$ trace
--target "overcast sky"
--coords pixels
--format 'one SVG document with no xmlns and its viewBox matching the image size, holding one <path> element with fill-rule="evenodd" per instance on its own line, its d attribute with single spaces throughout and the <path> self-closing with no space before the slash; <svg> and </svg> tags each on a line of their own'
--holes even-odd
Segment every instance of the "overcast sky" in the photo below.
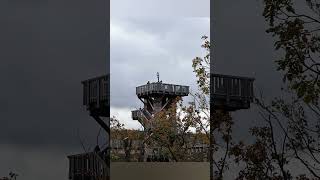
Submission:
<svg viewBox="0 0 320 180">
<path fill-rule="evenodd" d="M 191 0 L 184 1 L 182 0 L 167 0 L 161 1 L 151 0 L 145 0 L 131 1 L 127 0 L 121 2 L 111 1 L 110 45 L 111 85 L 111 115 L 116 117 L 129 128 L 142 128 L 138 122 L 131 119 L 131 111 L 142 106 L 140 101 L 135 94 L 135 87 L 144 84 L 148 81 L 156 81 L 156 72 L 160 72 L 160 78 L 163 82 L 180 84 L 190 86 L 192 90 L 196 90 L 196 83 L 192 68 L 192 59 L 197 56 L 203 56 L 204 52 L 201 46 L 202 41 L 200 36 L 210 34 L 210 7 L 209 0 L 202 0 L 195 3 Z M 129 16 L 126 12 L 130 12 Z"/>
<path fill-rule="evenodd" d="M 111 49 L 111 114 L 117 117 L 129 128 L 140 128 L 139 122 L 131 120 L 131 111 L 143 105 L 135 94 L 135 87 L 149 82 L 157 81 L 156 71 L 160 73 L 160 79 L 164 82 L 191 86 L 191 90 L 196 91 L 196 79 L 192 67 L 192 59 L 197 56 L 204 56 L 205 52 L 201 46 L 202 42 L 201 35 L 209 35 L 210 31 L 210 21 L 209 17 L 180 17 L 174 18 L 162 17 L 159 15 L 155 18 L 122 18 L 112 17 L 110 29 L 111 43 L 110 41 Z"/>
</svg>

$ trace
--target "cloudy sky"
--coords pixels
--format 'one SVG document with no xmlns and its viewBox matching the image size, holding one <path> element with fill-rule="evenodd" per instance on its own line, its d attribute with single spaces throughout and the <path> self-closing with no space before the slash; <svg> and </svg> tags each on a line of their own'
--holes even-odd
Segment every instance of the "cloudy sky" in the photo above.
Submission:
<svg viewBox="0 0 320 180">
<path fill-rule="evenodd" d="M 135 94 L 135 87 L 144 84 L 148 81 L 152 82 L 157 81 L 156 72 L 160 72 L 160 79 L 164 82 L 186 85 L 190 86 L 193 91 L 197 90 L 195 76 L 191 67 L 193 58 L 197 56 L 204 56 L 205 52 L 201 47 L 201 35 L 209 35 L 210 31 L 210 21 L 209 17 L 175 17 L 177 18 L 162 17 L 159 13 L 158 17 L 152 18 L 151 17 L 145 18 L 123 18 L 111 17 L 110 32 L 111 39 L 110 43 L 111 49 L 111 96 L 111 115 L 114 115 L 129 128 L 140 128 L 139 122 L 131 120 L 131 111 L 143 105 Z"/>
<path fill-rule="evenodd" d="M 191 65 L 193 57 L 205 55 L 201 46 L 201 35 L 210 35 L 210 7 L 209 0 L 202 0 L 195 3 L 191 0 L 186 1 L 178 0 L 173 1 L 169 0 L 159 1 L 139 0 L 137 1 L 111 1 L 110 44 L 111 86 L 111 115 L 116 117 L 129 128 L 141 128 L 141 125 L 136 121 L 131 120 L 131 111 L 142 106 L 140 101 L 135 94 L 135 87 L 144 84 L 148 81 L 156 81 L 156 72 L 160 72 L 160 78 L 163 82 L 181 84 L 190 86 L 192 90 L 196 90 L 196 82 Z"/>
</svg>

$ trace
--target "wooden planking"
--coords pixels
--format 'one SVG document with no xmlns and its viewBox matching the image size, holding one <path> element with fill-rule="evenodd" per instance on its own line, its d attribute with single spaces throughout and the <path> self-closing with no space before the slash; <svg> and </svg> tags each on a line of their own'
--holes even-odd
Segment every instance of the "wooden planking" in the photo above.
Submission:
<svg viewBox="0 0 320 180">
<path fill-rule="evenodd" d="M 88 153 L 76 155 L 68 156 L 70 169 L 69 167 L 69 179 L 73 180 L 84 179 L 100 179 L 107 180 L 109 176 L 108 166 L 107 165 L 101 157 L 96 153 L 92 152 L 93 153 Z"/>
<path fill-rule="evenodd" d="M 108 96 L 110 91 L 109 81 L 109 76 L 107 75 L 103 76 L 102 76 L 95 78 L 89 79 L 85 81 L 82 81 L 83 87 L 83 105 L 84 105 L 88 106 L 93 104 L 98 108 L 100 107 L 100 103 L 103 102 L 109 104 L 109 101 Z"/>
</svg>

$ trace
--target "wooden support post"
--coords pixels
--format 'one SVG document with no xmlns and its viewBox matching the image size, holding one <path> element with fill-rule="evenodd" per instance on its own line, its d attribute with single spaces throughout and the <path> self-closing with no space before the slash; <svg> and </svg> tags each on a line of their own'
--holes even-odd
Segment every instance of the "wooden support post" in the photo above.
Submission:
<svg viewBox="0 0 320 180">
<path fill-rule="evenodd" d="M 108 140 L 106 151 L 104 156 L 109 156 L 110 154 L 110 126 L 105 123 L 100 117 L 99 114 L 94 112 L 95 111 L 90 111 L 90 114 L 97 122 L 106 132 L 108 137 L 107 142 Z M 110 168 L 110 159 L 107 157 L 101 158 L 97 153 L 95 159 L 99 158 L 100 159 L 105 163 L 107 173 L 106 171 L 103 175 L 103 176 L 107 176 L 102 178 L 102 179 L 109 180 Z M 97 162 L 97 167 L 96 167 L 98 171 L 95 172 L 99 174 L 100 176 L 101 174 L 101 168 L 105 168 L 101 164 Z"/>
<path fill-rule="evenodd" d="M 100 117 L 97 113 L 93 112 L 92 111 L 90 115 L 97 121 L 97 122 L 110 136 L 110 128 Z"/>
</svg>

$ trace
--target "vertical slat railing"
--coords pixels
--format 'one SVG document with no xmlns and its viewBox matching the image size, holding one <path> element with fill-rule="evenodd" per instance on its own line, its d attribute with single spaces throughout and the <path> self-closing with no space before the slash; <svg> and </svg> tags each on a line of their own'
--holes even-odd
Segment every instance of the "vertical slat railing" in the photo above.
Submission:
<svg viewBox="0 0 320 180">
<path fill-rule="evenodd" d="M 214 96 L 225 96 L 226 99 L 233 97 L 243 99 L 252 99 L 253 95 L 253 78 L 240 77 L 236 76 L 231 76 L 215 74 L 211 76 L 210 83 L 214 83 L 210 86 L 213 88 L 212 91 Z"/>
<path fill-rule="evenodd" d="M 77 155 L 69 156 L 69 179 L 74 180 L 78 180 L 78 178 L 82 179 L 86 179 L 87 177 L 91 177 L 91 179 L 101 179 L 106 180 L 109 175 L 107 165 L 103 159 L 104 158 L 101 158 L 99 154 L 92 152 L 94 153 L 89 153 Z"/>
<path fill-rule="evenodd" d="M 89 106 L 91 103 L 95 103 L 97 107 L 97 109 L 100 105 L 99 103 L 103 102 L 107 102 L 108 103 L 107 95 L 109 94 L 109 76 L 105 75 L 105 76 L 95 78 L 83 81 L 82 80 L 83 88 L 83 105 Z"/>
</svg>

